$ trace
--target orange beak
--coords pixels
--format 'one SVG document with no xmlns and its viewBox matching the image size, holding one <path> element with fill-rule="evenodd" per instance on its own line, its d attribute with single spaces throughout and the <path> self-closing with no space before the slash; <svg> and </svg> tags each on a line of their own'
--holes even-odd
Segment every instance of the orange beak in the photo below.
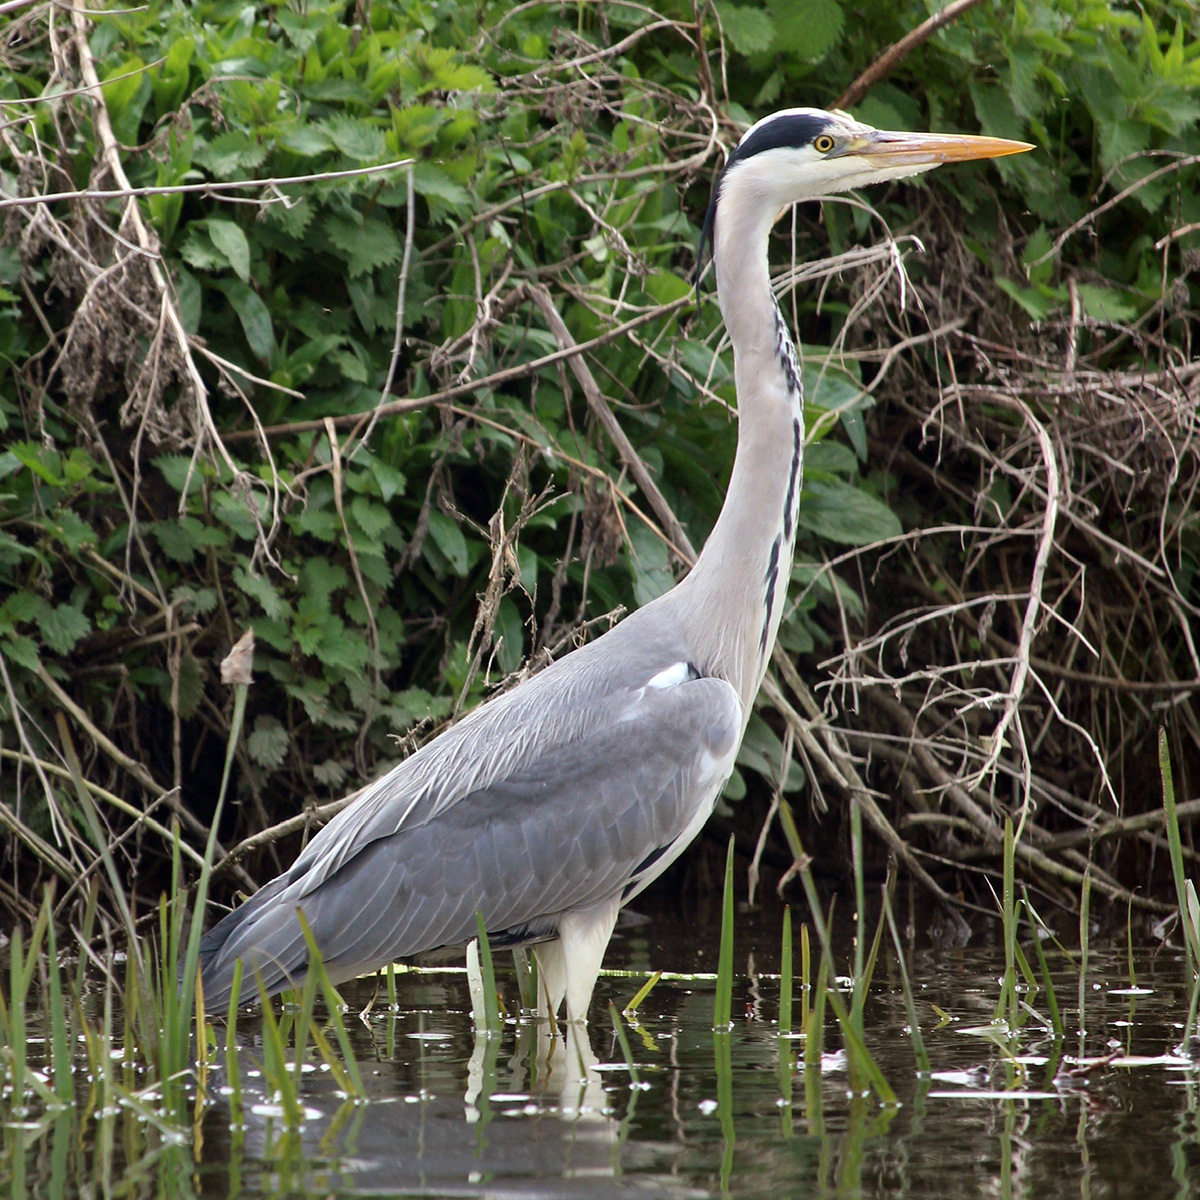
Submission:
<svg viewBox="0 0 1200 1200">
<path fill-rule="evenodd" d="M 881 168 L 935 164 L 1001 157 L 1026 152 L 1035 148 L 1032 144 L 987 136 L 874 131 L 849 147 L 846 153 L 860 158 L 870 165 Z"/>
</svg>

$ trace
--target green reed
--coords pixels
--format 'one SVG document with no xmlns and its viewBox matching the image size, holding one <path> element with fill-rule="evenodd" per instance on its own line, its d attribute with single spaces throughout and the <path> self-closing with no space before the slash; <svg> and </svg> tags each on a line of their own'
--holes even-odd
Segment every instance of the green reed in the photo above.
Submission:
<svg viewBox="0 0 1200 1200">
<path fill-rule="evenodd" d="M 227 1085 L 230 1089 L 231 1124 L 240 1125 L 243 1117 L 242 1093 L 237 1040 L 237 1029 L 238 1013 L 244 966 L 241 958 L 235 960 L 232 987 L 226 1015 L 225 1063 Z"/>
<path fill-rule="evenodd" d="M 493 960 L 486 926 L 482 913 L 476 910 L 477 940 L 480 974 L 482 978 L 483 996 L 483 1016 L 482 1028 L 492 1032 L 499 1030 L 502 1026 Z M 476 1014 L 476 1023 L 478 1028 L 480 1014 Z"/>
<path fill-rule="evenodd" d="M 734 840 L 731 836 L 728 845 L 725 872 L 722 905 L 722 920 L 713 1018 L 714 1030 L 727 1031 L 732 1028 L 732 1011 L 734 920 L 733 874 L 734 868 Z"/>
<path fill-rule="evenodd" d="M 288 1070 L 283 1036 L 272 1006 L 268 990 L 259 971 L 255 967 L 255 974 L 262 1013 L 262 1071 L 265 1084 L 282 1109 L 286 1125 L 290 1128 L 298 1128 L 302 1121 L 303 1112 L 300 1104 L 296 1081 Z"/>
<path fill-rule="evenodd" d="M 914 994 L 907 967 L 904 950 L 894 916 L 892 900 L 894 891 L 886 886 L 883 890 L 883 909 L 901 977 L 904 1004 L 918 1072 L 927 1076 L 932 1068 L 924 1042 L 917 1013 Z"/>
<path fill-rule="evenodd" d="M 780 993 L 778 1026 L 780 1034 L 790 1034 L 792 1025 L 793 955 L 792 930 L 790 906 L 785 906 L 783 918 L 780 976 Z"/>
<path fill-rule="evenodd" d="M 826 1001 L 833 1010 L 841 1032 L 853 1087 L 865 1082 L 883 1104 L 892 1105 L 897 1103 L 895 1094 L 866 1045 L 863 1024 L 863 1011 L 881 940 L 883 916 L 877 926 L 870 953 L 853 982 L 850 1010 L 839 993 L 829 982 L 836 975 L 828 919 L 824 914 L 804 849 L 789 804 L 781 801 L 779 808 L 781 825 L 796 863 L 820 946 L 817 992 L 813 1000 L 814 1017 L 819 999 L 822 1013 Z M 809 1060 L 806 1045 L 806 1066 Z M 856 949 L 856 960 L 861 952 Z"/>
<path fill-rule="evenodd" d="M 302 911 L 297 910 L 297 916 L 306 942 L 308 953 L 308 973 L 314 975 L 326 1005 L 345 1068 L 343 1086 L 349 1095 L 359 1099 L 366 1098 L 366 1092 L 356 1057 L 343 1018 L 344 1003 L 330 980 L 319 949 L 309 924 Z M 328 1051 L 328 1045 L 315 1023 L 311 1021 L 309 1032 L 333 1070 L 333 1060 Z"/>
<path fill-rule="evenodd" d="M 635 994 L 622 1010 L 622 1015 L 628 1018 L 634 1016 L 640 1006 L 663 977 L 663 972 L 659 970 L 652 973 L 645 983 Z"/>
<path fill-rule="evenodd" d="M 1077 998 L 1079 1037 L 1079 1055 L 1083 1057 L 1086 1032 L 1085 1010 L 1087 991 L 1087 977 L 1089 962 L 1090 938 L 1090 899 L 1092 882 L 1090 868 L 1085 872 L 1081 890 L 1079 925 L 1080 955 L 1078 967 Z"/>
</svg>

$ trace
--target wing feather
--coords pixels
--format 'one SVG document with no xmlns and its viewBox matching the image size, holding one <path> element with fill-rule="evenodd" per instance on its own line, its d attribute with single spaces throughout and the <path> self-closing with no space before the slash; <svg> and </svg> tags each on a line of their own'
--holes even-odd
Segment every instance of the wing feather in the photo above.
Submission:
<svg viewBox="0 0 1200 1200">
<path fill-rule="evenodd" d="M 392 960 L 468 940 L 475 933 L 475 912 L 482 912 L 489 932 L 503 938 L 552 935 L 558 915 L 620 893 L 638 872 L 639 887 L 658 870 L 645 865 L 651 855 L 659 871 L 674 855 L 657 854 L 698 831 L 730 771 L 741 730 L 741 709 L 733 688 L 722 680 L 699 677 L 676 686 L 613 690 L 600 698 L 573 737 L 540 738 L 541 750 L 510 753 L 507 770 L 448 803 L 434 804 L 428 791 L 406 806 L 407 819 L 365 832 L 347 826 L 300 872 L 301 858 L 259 920 L 248 915 L 219 948 L 222 963 L 247 954 L 277 961 L 286 947 L 289 972 L 296 973 L 295 908 L 305 911 L 334 980 L 348 978 Z M 464 753 L 471 738 L 436 740 Z M 368 808 L 368 822 L 379 822 L 385 808 Z"/>
</svg>

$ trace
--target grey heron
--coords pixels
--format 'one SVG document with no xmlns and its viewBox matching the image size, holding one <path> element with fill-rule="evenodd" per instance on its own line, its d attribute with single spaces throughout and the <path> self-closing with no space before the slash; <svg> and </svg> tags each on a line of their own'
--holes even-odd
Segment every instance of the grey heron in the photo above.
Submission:
<svg viewBox="0 0 1200 1200">
<path fill-rule="evenodd" d="M 203 939 L 200 962 L 208 1005 L 227 1004 L 237 958 L 258 969 L 269 993 L 300 983 L 308 957 L 296 911 L 305 913 L 332 981 L 343 981 L 406 957 L 470 941 L 480 912 L 493 946 L 533 944 L 544 991 L 544 1009 L 555 1019 L 564 997 L 569 1021 L 583 1022 L 619 909 L 662 873 L 698 834 L 728 779 L 776 637 L 793 561 L 804 442 L 802 393 L 796 350 L 771 288 L 767 238 L 776 219 L 794 203 L 927 171 L 945 162 L 1005 156 L 1033 148 L 1024 143 L 983 137 L 879 131 L 840 113 L 798 107 L 768 116 L 749 129 L 726 160 L 704 222 L 702 242 L 712 244 L 719 305 L 732 342 L 739 415 L 736 456 L 722 511 L 694 567 L 674 588 L 508 692 L 488 701 L 388 772 L 317 834 L 291 867 L 218 923 Z M 255 991 L 254 974 L 246 969 L 242 999 Z"/>
</svg>

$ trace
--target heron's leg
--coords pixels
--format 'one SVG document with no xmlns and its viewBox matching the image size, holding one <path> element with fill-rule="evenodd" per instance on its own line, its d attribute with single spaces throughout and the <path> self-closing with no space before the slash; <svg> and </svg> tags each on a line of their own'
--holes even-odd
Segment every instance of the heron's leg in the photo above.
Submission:
<svg viewBox="0 0 1200 1200">
<path fill-rule="evenodd" d="M 555 1022 L 566 990 L 566 973 L 562 941 L 556 940 L 535 945 L 533 949 L 538 968 L 538 988 L 537 1007 L 540 1018 Z"/>
<path fill-rule="evenodd" d="M 612 933 L 620 906 L 619 894 L 590 908 L 564 913 L 558 922 L 565 967 L 567 1018 L 573 1022 L 586 1022 L 588 1008 L 604 955 Z"/>
</svg>

